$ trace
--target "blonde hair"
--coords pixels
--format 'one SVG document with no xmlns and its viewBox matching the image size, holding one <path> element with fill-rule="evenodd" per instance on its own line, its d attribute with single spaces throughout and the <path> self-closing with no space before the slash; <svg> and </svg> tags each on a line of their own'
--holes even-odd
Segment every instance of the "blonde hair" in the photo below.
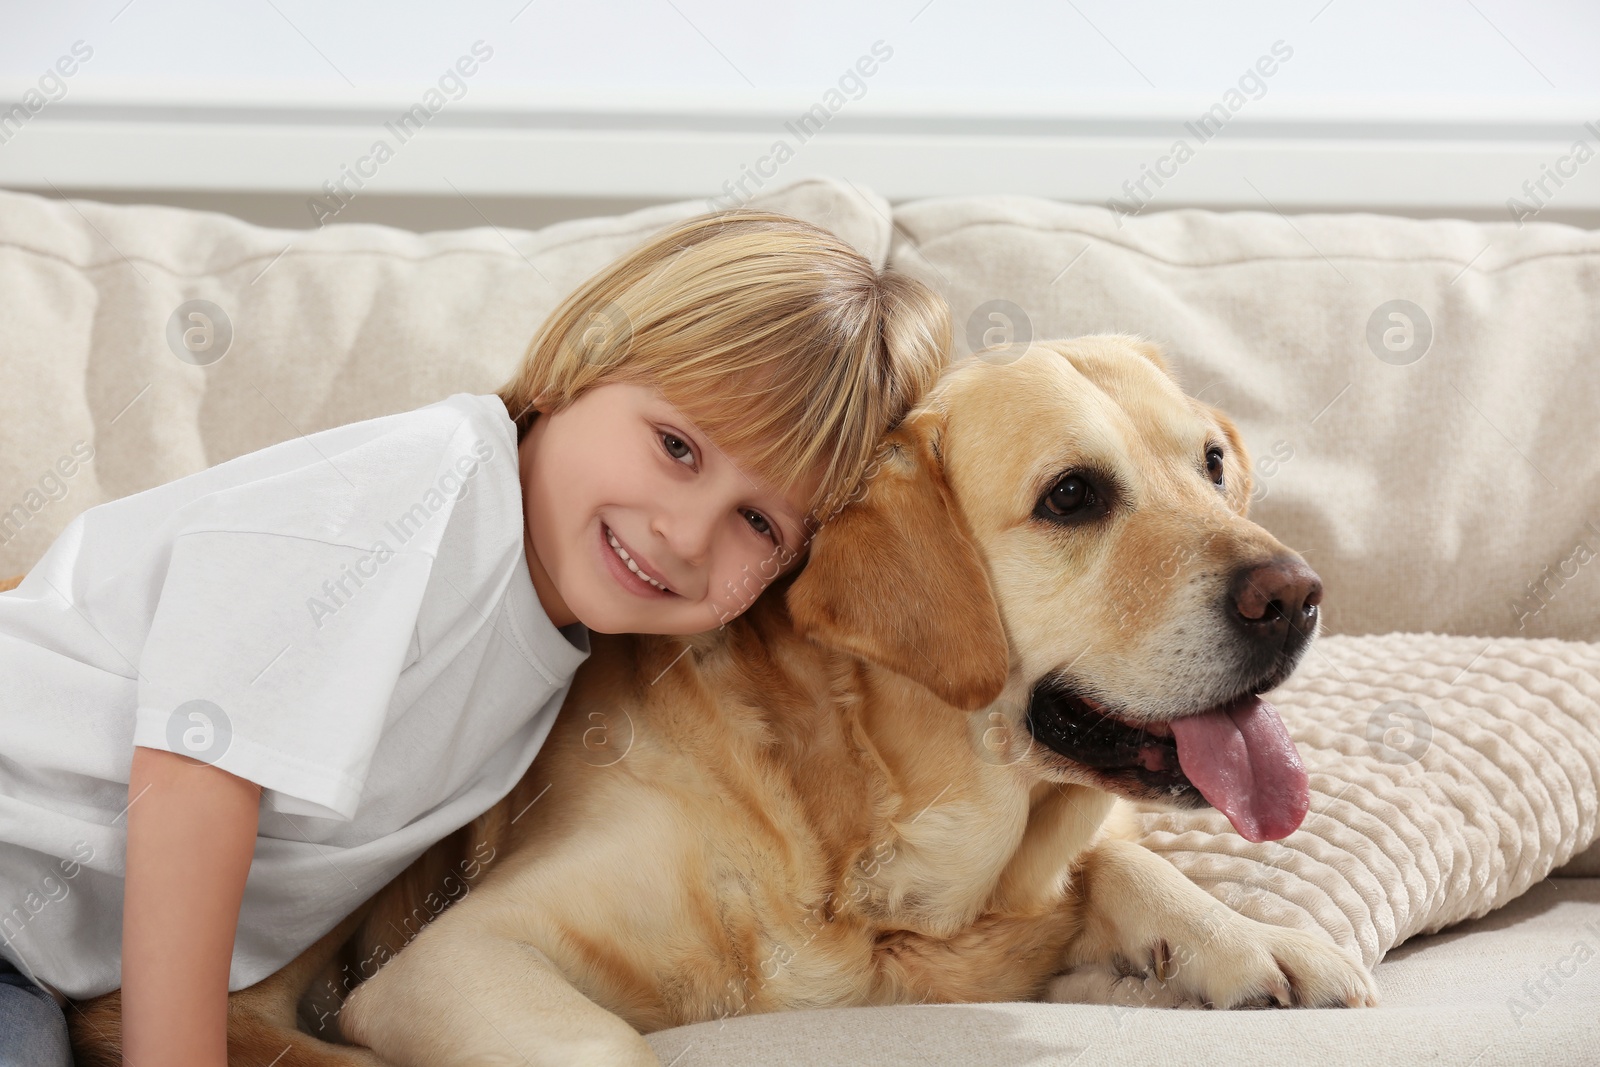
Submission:
<svg viewBox="0 0 1600 1067">
<path fill-rule="evenodd" d="M 808 530 L 844 505 L 871 460 L 882 436 L 900 422 L 947 365 L 951 339 L 950 311 L 945 301 L 923 283 L 890 268 L 876 272 L 869 260 L 835 234 L 802 220 L 771 211 L 732 209 L 692 217 L 658 234 L 592 276 L 559 303 L 535 334 L 520 370 L 498 393 L 517 424 L 519 443 L 540 410 L 559 411 L 592 387 L 616 381 L 652 385 L 744 469 L 785 495 L 825 458 L 828 463 L 805 517 Z"/>
</svg>

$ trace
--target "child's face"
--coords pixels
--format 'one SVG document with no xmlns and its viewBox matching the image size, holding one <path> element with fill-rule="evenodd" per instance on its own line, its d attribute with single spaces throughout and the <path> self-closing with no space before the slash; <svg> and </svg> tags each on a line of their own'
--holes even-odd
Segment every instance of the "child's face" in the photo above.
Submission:
<svg viewBox="0 0 1600 1067">
<path fill-rule="evenodd" d="M 749 476 L 650 385 L 611 383 L 592 388 L 561 412 L 539 414 L 519 446 L 529 567 L 543 608 L 558 627 L 578 620 L 599 633 L 689 634 L 712 630 L 744 611 L 773 579 L 794 569 L 808 537 L 801 519 L 821 476 L 816 470 L 787 497 Z M 643 570 L 662 582 L 670 592 L 655 589 L 633 573 L 609 541 L 613 537 Z"/>
</svg>

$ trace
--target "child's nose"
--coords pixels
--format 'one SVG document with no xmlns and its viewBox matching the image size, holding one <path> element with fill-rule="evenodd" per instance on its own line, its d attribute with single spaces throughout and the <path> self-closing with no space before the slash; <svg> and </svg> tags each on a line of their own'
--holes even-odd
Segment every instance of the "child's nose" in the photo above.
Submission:
<svg viewBox="0 0 1600 1067">
<path fill-rule="evenodd" d="M 717 521 L 702 508 L 685 506 L 659 514 L 651 529 L 666 545 L 681 567 L 703 568 L 707 560 L 714 536 Z M 660 560 L 657 565 L 664 567 L 671 566 L 673 560 Z"/>
</svg>

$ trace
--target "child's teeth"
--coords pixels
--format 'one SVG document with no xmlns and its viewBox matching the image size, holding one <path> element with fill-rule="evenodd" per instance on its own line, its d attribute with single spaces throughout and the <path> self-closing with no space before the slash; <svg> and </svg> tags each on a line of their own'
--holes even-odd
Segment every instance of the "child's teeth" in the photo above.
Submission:
<svg viewBox="0 0 1600 1067">
<path fill-rule="evenodd" d="M 607 534 L 608 542 L 615 552 L 627 565 L 630 571 L 651 585 L 664 590 L 665 587 L 642 572 L 638 566 L 621 546 L 608 529 Z"/>
</svg>

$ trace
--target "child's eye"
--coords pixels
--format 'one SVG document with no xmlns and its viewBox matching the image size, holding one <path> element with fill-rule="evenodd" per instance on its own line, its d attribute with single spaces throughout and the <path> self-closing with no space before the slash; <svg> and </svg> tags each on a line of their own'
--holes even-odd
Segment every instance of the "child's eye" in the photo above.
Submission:
<svg viewBox="0 0 1600 1067">
<path fill-rule="evenodd" d="M 776 530 L 768 520 L 758 512 L 751 511 L 746 514 L 752 518 L 752 525 L 758 532 L 770 537 L 775 544 L 781 543 Z"/>
<path fill-rule="evenodd" d="M 658 431 L 656 435 L 669 455 L 675 459 L 693 458 L 693 449 L 681 437 L 669 431 Z M 781 545 L 781 536 L 775 526 L 757 511 L 750 510 L 746 512 L 752 527 L 758 533 L 768 537 L 776 545 Z"/>
<path fill-rule="evenodd" d="M 693 453 L 691 448 L 678 436 L 670 432 L 658 431 L 658 438 L 664 442 L 664 446 L 669 455 L 675 459 L 682 459 L 683 455 L 678 454 L 674 449 L 674 445 L 681 446 L 685 453 L 692 459 Z"/>
</svg>

